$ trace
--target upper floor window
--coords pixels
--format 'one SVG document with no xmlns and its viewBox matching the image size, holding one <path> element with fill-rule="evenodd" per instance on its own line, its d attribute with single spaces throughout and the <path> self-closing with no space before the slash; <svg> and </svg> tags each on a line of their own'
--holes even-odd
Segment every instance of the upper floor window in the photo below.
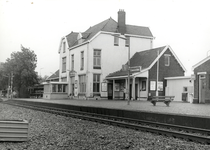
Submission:
<svg viewBox="0 0 210 150">
<path fill-rule="evenodd" d="M 65 72 L 66 70 L 66 57 L 63 57 L 62 60 L 62 72 Z"/>
<path fill-rule="evenodd" d="M 129 47 L 130 41 L 130 37 L 126 37 L 125 46 L 128 47 Z"/>
<path fill-rule="evenodd" d="M 119 44 L 119 39 L 117 35 L 115 35 L 114 38 L 114 46 L 118 46 Z"/>
<path fill-rule="evenodd" d="M 74 55 L 71 55 L 71 70 L 74 70 Z"/>
<path fill-rule="evenodd" d="M 165 61 L 165 66 L 170 66 L 170 56 L 172 55 L 168 54 L 166 54 L 164 55 L 165 59 L 164 57 Z"/>
<path fill-rule="evenodd" d="M 63 42 L 63 53 L 65 53 L 66 49 L 66 42 Z"/>
<path fill-rule="evenodd" d="M 93 69 L 101 69 L 101 50 L 97 49 L 94 49 L 93 62 Z"/>
<path fill-rule="evenodd" d="M 84 51 L 82 51 L 81 54 L 81 66 L 80 70 L 83 70 L 84 68 Z"/>
</svg>

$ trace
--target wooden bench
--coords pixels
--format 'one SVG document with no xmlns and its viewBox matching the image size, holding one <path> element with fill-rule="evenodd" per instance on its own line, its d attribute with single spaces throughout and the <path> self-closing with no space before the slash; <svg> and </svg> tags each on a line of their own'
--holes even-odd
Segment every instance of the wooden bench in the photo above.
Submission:
<svg viewBox="0 0 210 150">
<path fill-rule="evenodd" d="M 168 107 L 170 103 L 170 102 L 174 100 L 175 96 L 153 96 L 151 100 L 150 100 L 153 105 L 156 106 L 156 103 L 159 102 L 164 102 Z"/>
</svg>

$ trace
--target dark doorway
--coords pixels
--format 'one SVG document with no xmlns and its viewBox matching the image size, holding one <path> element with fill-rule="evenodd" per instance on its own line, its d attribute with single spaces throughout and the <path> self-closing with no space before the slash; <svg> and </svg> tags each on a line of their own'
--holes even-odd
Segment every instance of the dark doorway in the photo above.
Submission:
<svg viewBox="0 0 210 150">
<path fill-rule="evenodd" d="M 108 83 L 108 99 L 113 99 L 113 84 L 112 83 Z"/>
<path fill-rule="evenodd" d="M 135 100 L 137 100 L 138 96 L 138 84 L 135 84 Z"/>
</svg>

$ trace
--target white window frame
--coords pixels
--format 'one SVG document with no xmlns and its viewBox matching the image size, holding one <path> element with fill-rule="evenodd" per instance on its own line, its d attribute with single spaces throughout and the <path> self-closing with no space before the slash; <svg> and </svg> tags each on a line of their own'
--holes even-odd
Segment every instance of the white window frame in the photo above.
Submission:
<svg viewBox="0 0 210 150">
<path fill-rule="evenodd" d="M 170 56 L 172 55 L 168 54 L 164 54 L 164 60 L 165 66 L 170 66 Z"/>
<path fill-rule="evenodd" d="M 66 57 L 63 57 L 62 60 L 62 72 L 66 72 Z"/>
<path fill-rule="evenodd" d="M 99 49 L 94 49 L 93 56 L 93 69 L 101 69 L 101 50 Z"/>
</svg>

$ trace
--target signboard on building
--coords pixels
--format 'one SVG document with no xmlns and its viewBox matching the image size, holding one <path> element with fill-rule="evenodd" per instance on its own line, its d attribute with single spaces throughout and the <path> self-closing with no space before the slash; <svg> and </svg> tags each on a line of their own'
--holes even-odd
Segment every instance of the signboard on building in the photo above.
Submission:
<svg viewBox="0 0 210 150">
<path fill-rule="evenodd" d="M 133 67 L 130 67 L 130 72 L 140 72 L 141 70 L 141 66 L 137 66 Z"/>
<path fill-rule="evenodd" d="M 101 91 L 103 92 L 107 92 L 107 83 L 106 82 L 102 82 L 101 85 Z"/>
<path fill-rule="evenodd" d="M 153 91 L 151 90 L 155 91 L 156 89 L 156 81 L 150 81 L 150 90 Z"/>
<path fill-rule="evenodd" d="M 71 77 L 74 77 L 76 75 L 76 71 L 73 70 L 69 72 L 69 76 Z"/>
<path fill-rule="evenodd" d="M 158 81 L 158 91 L 163 91 L 163 82 L 162 81 Z"/>
</svg>

